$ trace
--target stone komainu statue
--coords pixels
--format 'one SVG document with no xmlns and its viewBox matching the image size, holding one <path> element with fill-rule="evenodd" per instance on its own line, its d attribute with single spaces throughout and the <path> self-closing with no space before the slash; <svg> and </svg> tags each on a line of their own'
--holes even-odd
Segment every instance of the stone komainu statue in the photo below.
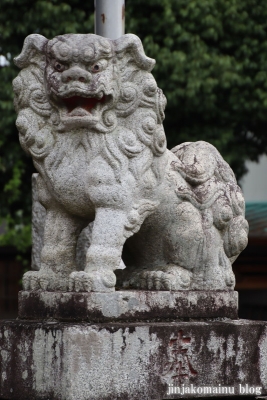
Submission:
<svg viewBox="0 0 267 400">
<path fill-rule="evenodd" d="M 228 290 L 234 288 L 235 280 L 231 265 L 247 244 L 248 225 L 244 217 L 244 199 L 231 169 L 213 146 L 203 141 L 181 144 L 170 151 L 166 149 L 166 139 L 162 124 L 166 100 L 150 72 L 156 62 L 146 56 L 139 38 L 131 33 L 113 41 L 91 34 L 66 34 L 50 40 L 34 33 L 26 38 L 22 52 L 14 61 L 22 70 L 14 81 L 15 103 L 20 142 L 24 150 L 31 155 L 38 173 L 38 199 L 47 210 L 40 270 L 27 272 L 23 278 L 24 289 L 87 291 L 113 291 L 116 283 L 115 269 L 120 286 L 154 290 Z M 85 269 L 78 272 L 75 262 L 76 245 L 79 233 L 94 220 L 90 247 L 87 252 Z"/>
</svg>

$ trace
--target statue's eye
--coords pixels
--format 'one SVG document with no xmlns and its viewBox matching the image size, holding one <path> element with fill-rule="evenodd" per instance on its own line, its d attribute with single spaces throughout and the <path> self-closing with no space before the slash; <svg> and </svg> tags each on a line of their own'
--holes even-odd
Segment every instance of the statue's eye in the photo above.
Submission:
<svg viewBox="0 0 267 400">
<path fill-rule="evenodd" d="M 98 64 L 94 64 L 92 67 L 92 72 L 99 72 L 101 68 L 102 67 Z"/>
<path fill-rule="evenodd" d="M 60 64 L 62 63 L 56 62 L 54 66 L 55 70 L 59 71 L 57 72 L 62 72 L 64 69 L 64 65 Z"/>
<path fill-rule="evenodd" d="M 103 59 L 99 60 L 94 64 L 89 68 L 91 68 L 91 72 L 95 73 L 100 72 L 101 72 L 105 69 L 106 69 L 108 65 L 108 61 L 106 59 Z"/>
</svg>

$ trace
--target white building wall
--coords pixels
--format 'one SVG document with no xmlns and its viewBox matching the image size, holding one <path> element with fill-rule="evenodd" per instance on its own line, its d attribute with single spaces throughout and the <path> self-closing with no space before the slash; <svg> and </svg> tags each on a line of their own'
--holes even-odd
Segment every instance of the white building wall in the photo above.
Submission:
<svg viewBox="0 0 267 400">
<path fill-rule="evenodd" d="M 265 155 L 260 157 L 259 163 L 253 162 L 247 162 L 246 165 L 249 171 L 242 179 L 241 184 L 245 199 L 246 202 L 267 202 L 267 156 Z"/>
</svg>

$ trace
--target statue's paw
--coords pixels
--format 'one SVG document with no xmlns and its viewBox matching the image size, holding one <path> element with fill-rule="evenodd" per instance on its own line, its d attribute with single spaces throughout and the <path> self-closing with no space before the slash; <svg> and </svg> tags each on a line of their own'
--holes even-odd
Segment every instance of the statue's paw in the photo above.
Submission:
<svg viewBox="0 0 267 400">
<path fill-rule="evenodd" d="M 82 292 L 111 292 L 115 291 L 116 277 L 112 271 L 108 270 L 97 270 L 93 271 L 87 272 L 82 271 L 72 272 L 69 277 L 69 291 Z"/>
<path fill-rule="evenodd" d="M 57 275 L 52 271 L 27 271 L 23 276 L 22 281 L 22 285 L 24 290 L 38 290 L 40 289 L 46 291 L 55 291 L 60 290 L 62 291 L 67 290 L 67 283 L 65 278 Z"/>
<path fill-rule="evenodd" d="M 140 283 L 140 287 L 141 289 L 154 290 L 171 290 L 171 286 L 170 284 L 168 275 L 161 271 L 144 271 L 139 275 Z"/>
<path fill-rule="evenodd" d="M 225 283 L 226 282 L 227 287 L 228 291 L 229 289 L 233 290 L 235 286 L 236 281 L 235 280 L 235 276 L 233 272 L 231 271 L 229 271 L 227 275 L 226 273 Z"/>
<path fill-rule="evenodd" d="M 140 273 L 134 275 L 130 281 L 130 286 L 147 290 L 181 290 L 185 290 L 189 289 L 191 283 L 192 273 L 185 269 L 175 265 L 168 265 L 166 267 L 151 271 L 152 270 L 147 270 Z"/>
<path fill-rule="evenodd" d="M 39 280 L 39 272 L 37 271 L 28 271 L 23 275 L 22 282 L 22 286 L 24 290 L 35 290 L 40 289 Z"/>
</svg>

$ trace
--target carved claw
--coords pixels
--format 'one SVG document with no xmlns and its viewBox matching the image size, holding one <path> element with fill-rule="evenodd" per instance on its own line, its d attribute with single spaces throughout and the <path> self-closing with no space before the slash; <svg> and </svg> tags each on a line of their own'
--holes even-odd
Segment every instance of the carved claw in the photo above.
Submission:
<svg viewBox="0 0 267 400">
<path fill-rule="evenodd" d="M 153 281 L 154 285 L 154 286 L 156 290 L 160 290 L 162 287 L 162 278 L 164 274 L 162 273 L 164 272 L 158 271 L 156 272 L 155 272 L 153 277 L 154 283 Z"/>
<path fill-rule="evenodd" d="M 92 282 L 91 277 L 90 275 L 85 273 L 85 272 L 80 271 L 78 272 L 74 272 L 70 274 L 69 279 L 69 291 L 82 292 L 88 292 L 92 291 Z"/>
<path fill-rule="evenodd" d="M 134 274 L 130 280 L 130 284 L 132 287 L 139 288 L 146 290 L 185 290 L 190 288 L 192 274 L 190 271 L 178 266 L 172 265 L 152 271 L 148 270 L 142 272 L 138 274 Z"/>
<path fill-rule="evenodd" d="M 43 276 L 41 275 L 39 279 L 39 284 L 41 288 L 42 289 L 46 291 L 48 289 L 49 283 L 49 278 L 47 276 Z"/>
<path fill-rule="evenodd" d="M 134 287 L 144 289 L 144 290 L 148 288 L 149 271 L 144 271 L 139 274 L 138 273 L 134 274 L 134 275 L 130 281 L 131 288 L 132 287 Z"/>
<path fill-rule="evenodd" d="M 168 291 L 172 289 L 172 282 L 171 275 L 169 274 L 164 274 L 162 278 L 162 282 L 163 290 L 167 290 Z"/>
<path fill-rule="evenodd" d="M 35 290 L 40 288 L 38 282 L 38 272 L 36 271 L 29 271 L 24 274 L 22 280 L 23 289 L 26 290 Z"/>
<path fill-rule="evenodd" d="M 23 276 L 22 280 L 23 290 L 38 290 L 40 289 L 46 291 L 67 290 L 67 283 L 65 278 L 61 276 L 57 276 L 53 271 L 27 271 Z"/>
<path fill-rule="evenodd" d="M 229 271 L 227 275 L 226 273 L 226 276 L 225 280 L 226 284 L 230 289 L 234 289 L 235 283 L 235 277 L 233 272 L 231 271 Z"/>
<path fill-rule="evenodd" d="M 80 271 L 78 272 L 72 272 L 69 277 L 69 291 L 82 292 L 111 292 L 115 291 L 116 276 L 112 271 L 108 270 L 95 270 L 97 271 L 87 272 Z"/>
</svg>

